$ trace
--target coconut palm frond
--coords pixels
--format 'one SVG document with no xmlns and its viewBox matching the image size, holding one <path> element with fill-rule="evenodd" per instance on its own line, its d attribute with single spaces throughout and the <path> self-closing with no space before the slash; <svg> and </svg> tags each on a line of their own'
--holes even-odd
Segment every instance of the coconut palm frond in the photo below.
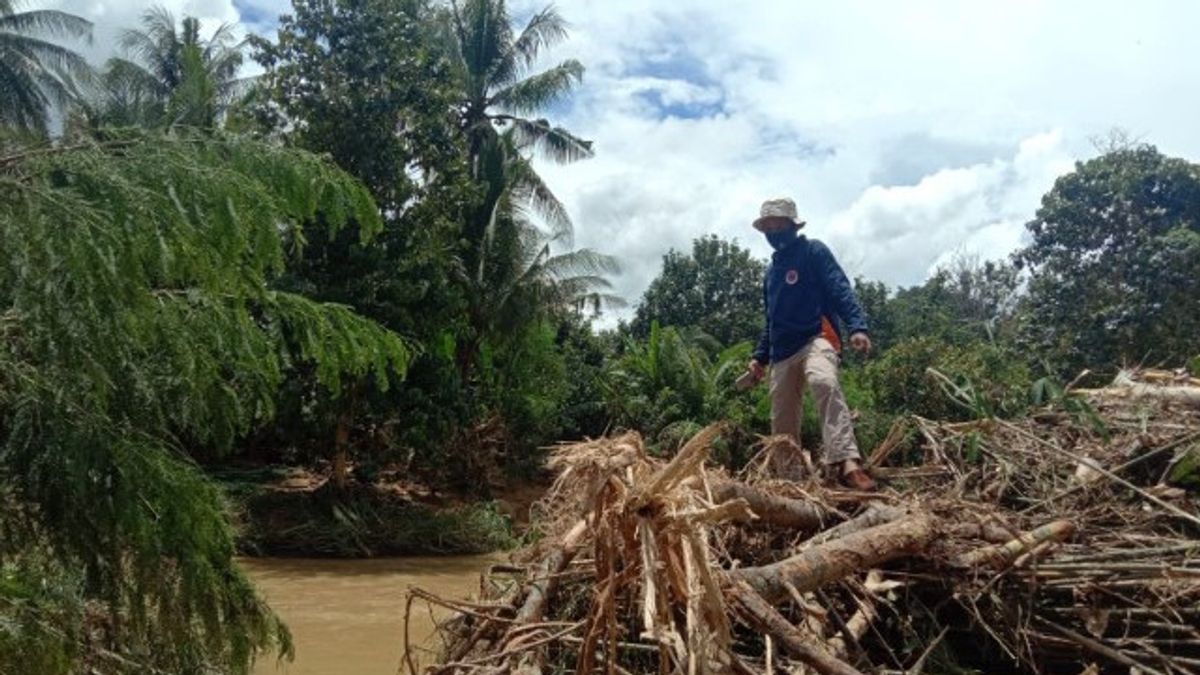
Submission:
<svg viewBox="0 0 1200 675">
<path fill-rule="evenodd" d="M 568 60 L 549 70 L 536 74 L 497 91 L 491 97 L 492 104 L 501 110 L 515 114 L 533 114 L 565 98 L 577 84 L 581 83 L 584 72 L 584 66 L 577 60 Z"/>
<path fill-rule="evenodd" d="M 520 60 L 523 67 L 528 69 L 535 63 L 542 49 L 551 47 L 566 39 L 569 25 L 553 6 L 549 6 L 534 15 L 514 42 L 512 50 Z"/>
</svg>

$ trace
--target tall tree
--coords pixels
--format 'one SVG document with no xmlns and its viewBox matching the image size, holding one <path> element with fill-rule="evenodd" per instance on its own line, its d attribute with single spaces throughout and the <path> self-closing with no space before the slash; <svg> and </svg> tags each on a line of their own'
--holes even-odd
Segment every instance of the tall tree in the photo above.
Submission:
<svg viewBox="0 0 1200 675">
<path fill-rule="evenodd" d="M 456 380 L 454 338 L 465 330 L 463 289 L 447 274 L 459 249 L 465 205 L 478 198 L 467 171 L 465 144 L 456 125 L 457 85 L 451 76 L 435 12 L 425 0 L 296 0 L 290 14 L 281 17 L 276 39 L 252 38 L 254 57 L 265 69 L 249 95 L 250 105 L 238 108 L 247 129 L 330 157 L 340 166 L 365 183 L 374 196 L 385 224 L 382 232 L 366 246 L 348 229 L 331 235 L 321 223 L 311 223 L 303 233 L 308 246 L 278 283 L 283 288 L 347 305 L 426 346 L 414 363 L 405 385 L 358 401 L 352 412 L 355 426 L 388 430 L 397 446 L 414 450 L 418 463 L 442 457 L 450 434 L 468 421 L 469 399 Z M 345 420 L 347 411 L 297 401 L 277 429 L 294 446 L 309 438 L 327 438 L 332 426 Z M 306 382 L 292 383 L 292 387 L 307 392 Z"/>
<path fill-rule="evenodd" d="M 456 277 L 463 286 L 468 306 L 469 331 L 458 342 L 458 363 L 462 377 L 469 380 L 482 345 L 490 338 L 515 332 L 520 325 L 553 314 L 589 308 L 598 311 L 604 307 L 621 305 L 624 301 L 608 292 L 612 285 L 605 276 L 620 271 L 615 258 L 587 249 L 571 249 L 566 242 L 570 236 L 563 231 L 547 232 L 531 220 L 523 204 L 528 198 L 524 190 L 534 169 L 514 146 L 518 142 L 510 130 L 486 146 L 480 164 L 484 171 L 481 177 L 486 188 L 484 208 L 491 216 L 477 241 L 467 246 L 456 267 Z"/>
<path fill-rule="evenodd" d="M 672 249 L 663 258 L 663 269 L 651 283 L 638 306 L 630 328 L 639 338 L 648 335 L 650 327 L 656 321 L 663 326 L 696 327 L 713 337 L 726 346 L 742 341 L 757 339 L 763 327 L 762 281 L 765 270 L 764 264 L 735 242 L 708 235 L 694 240 L 690 255 Z"/>
<path fill-rule="evenodd" d="M 236 39 L 234 24 L 221 24 L 206 38 L 202 37 L 199 19 L 187 16 L 179 23 L 173 14 L 163 7 L 153 7 L 143 14 L 140 29 L 126 29 L 118 41 L 126 56 L 110 58 L 100 79 L 100 91 L 90 113 L 101 124 L 135 123 L 148 126 L 164 124 L 211 128 L 219 124 L 227 109 L 245 89 L 245 81 L 237 76 L 242 63 L 244 42 Z"/>
<path fill-rule="evenodd" d="M 588 250 L 572 251 L 573 226 L 566 209 L 536 172 L 530 159 L 536 154 L 558 162 L 569 162 L 591 156 L 591 144 L 545 120 L 528 117 L 565 98 L 582 79 L 583 65 L 570 59 L 542 72 L 532 73 L 543 51 L 566 38 L 566 22 L 551 6 L 533 15 L 520 34 L 514 32 L 504 0 L 466 0 L 461 4 L 453 1 L 445 22 L 452 71 L 457 89 L 459 126 L 465 138 L 470 172 L 480 194 L 464 218 L 458 278 L 463 285 L 469 308 L 470 330 L 457 344 L 459 371 L 464 380 L 470 379 L 483 343 L 513 329 L 517 322 L 590 299 L 594 306 L 619 301 L 606 292 L 610 285 L 603 275 L 617 271 L 614 259 Z M 545 228 L 539 228 L 532 215 L 538 216 Z"/>
<path fill-rule="evenodd" d="M 1180 363 L 1200 350 L 1200 302 L 1195 271 L 1200 268 L 1200 167 L 1182 159 L 1166 157 L 1149 145 L 1127 144 L 1078 165 L 1073 172 L 1058 179 L 1027 226 L 1033 242 L 1016 257 L 1031 272 L 1024 337 L 1040 353 L 1047 354 L 1066 370 L 1115 368 L 1125 363 Z"/>
<path fill-rule="evenodd" d="M 90 67 L 79 54 L 45 38 L 91 38 L 91 23 L 76 15 L 54 10 L 17 11 L 20 6 L 19 0 L 0 0 L 0 115 L 0 122 L 24 131 L 46 133 L 48 111 L 53 105 L 64 106 L 78 96 L 78 84 L 90 76 Z"/>
<path fill-rule="evenodd" d="M 260 143 L 177 133 L 171 136 L 127 136 L 99 145 L 0 159 L 0 460 L 5 508 L 0 511 L 0 568 L 46 553 L 80 576 L 82 590 L 107 618 L 55 627 L 64 617 L 46 615 L 40 623 L 53 635 L 79 637 L 70 652 L 96 644 L 117 658 L 98 668 L 107 672 L 247 672 L 255 651 L 286 640 L 286 633 L 235 564 L 233 534 L 219 491 L 188 458 L 186 450 L 198 446 L 228 451 L 236 438 L 273 416 L 278 389 L 289 369 L 308 364 L 322 386 L 337 395 L 348 381 L 372 380 L 382 387 L 404 372 L 411 352 L 402 338 L 340 306 L 270 289 L 269 281 L 280 274 L 300 223 L 319 217 L 332 229 L 355 226 L 368 238 L 381 227 L 377 211 L 361 184 L 312 155 Z M 0 599 L 9 600 L 10 585 L 0 584 Z M 8 609 L 15 603 L 0 601 L 0 623 Z"/>
</svg>

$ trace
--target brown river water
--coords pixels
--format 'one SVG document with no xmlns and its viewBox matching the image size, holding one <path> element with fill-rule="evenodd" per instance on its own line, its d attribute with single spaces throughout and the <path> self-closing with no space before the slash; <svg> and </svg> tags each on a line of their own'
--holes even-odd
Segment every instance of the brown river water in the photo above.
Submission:
<svg viewBox="0 0 1200 675">
<path fill-rule="evenodd" d="M 257 662 L 253 675 L 395 675 L 400 665 L 403 649 L 405 593 L 413 585 L 440 595 L 463 597 L 478 593 L 480 573 L 503 558 L 499 554 L 483 556 L 386 558 L 362 560 L 277 559 L 241 559 L 244 568 L 292 631 L 296 650 L 295 660 L 289 663 L 268 657 Z M 431 645 L 433 638 L 433 619 L 421 603 L 414 603 L 410 640 L 415 644 Z"/>
</svg>

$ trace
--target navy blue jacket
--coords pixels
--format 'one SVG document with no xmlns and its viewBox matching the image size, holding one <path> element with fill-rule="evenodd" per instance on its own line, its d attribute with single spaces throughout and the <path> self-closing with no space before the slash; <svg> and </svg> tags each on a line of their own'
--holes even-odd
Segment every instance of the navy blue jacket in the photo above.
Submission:
<svg viewBox="0 0 1200 675">
<path fill-rule="evenodd" d="M 801 236 L 784 248 L 774 253 L 764 279 L 764 301 L 766 313 L 766 328 L 752 357 L 760 363 L 776 363 L 791 357 L 821 332 L 821 317 L 840 318 L 851 334 L 869 330 L 866 317 L 843 270 L 823 243 Z"/>
</svg>

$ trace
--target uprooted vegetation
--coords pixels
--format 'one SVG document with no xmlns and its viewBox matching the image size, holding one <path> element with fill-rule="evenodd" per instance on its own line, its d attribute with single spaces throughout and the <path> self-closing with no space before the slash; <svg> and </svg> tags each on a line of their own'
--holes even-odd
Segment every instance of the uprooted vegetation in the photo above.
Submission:
<svg viewBox="0 0 1200 675">
<path fill-rule="evenodd" d="M 1200 448 L 1200 381 L 1178 374 L 1152 372 L 1119 378 L 1113 385 L 1019 420 L 948 423 L 909 417 L 870 455 L 868 462 L 890 487 L 875 495 L 829 488 L 806 467 L 805 456 L 786 440 L 768 438 L 756 460 L 735 477 L 705 464 L 719 425 L 705 428 L 667 462 L 649 457 L 635 432 L 561 447 L 549 461 L 558 478 L 534 516 L 541 541 L 483 577 L 480 598 L 445 599 L 414 589 L 408 607 L 426 601 L 455 611 L 440 627 L 441 651 L 427 673 L 639 672 L 738 673 L 805 672 L 1079 672 L 1080 667 L 1156 673 L 1200 673 L 1200 518 L 1194 496 L 1174 484 L 1186 484 Z M 415 674 L 420 653 L 407 644 L 406 666 Z M 777 477 L 803 471 L 800 481 Z"/>
</svg>

